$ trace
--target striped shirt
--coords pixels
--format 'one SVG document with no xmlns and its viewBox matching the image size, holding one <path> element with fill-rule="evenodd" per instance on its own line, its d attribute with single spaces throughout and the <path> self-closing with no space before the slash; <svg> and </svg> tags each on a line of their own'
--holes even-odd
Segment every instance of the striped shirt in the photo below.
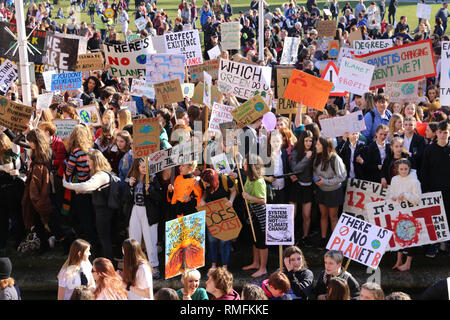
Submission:
<svg viewBox="0 0 450 320">
<path fill-rule="evenodd" d="M 82 182 L 88 180 L 90 171 L 88 164 L 88 155 L 79 148 L 72 149 L 72 151 L 67 162 L 66 175 L 70 180 L 73 176 L 77 176 L 78 182 Z"/>
</svg>

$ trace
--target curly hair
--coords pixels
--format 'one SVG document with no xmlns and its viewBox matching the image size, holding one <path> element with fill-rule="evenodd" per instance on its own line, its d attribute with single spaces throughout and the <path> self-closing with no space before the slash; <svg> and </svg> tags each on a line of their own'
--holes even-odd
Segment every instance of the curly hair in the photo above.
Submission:
<svg viewBox="0 0 450 320">
<path fill-rule="evenodd" d="M 89 149 L 93 147 L 93 141 L 92 137 L 91 132 L 88 127 L 82 124 L 78 124 L 80 125 L 75 126 L 69 138 L 69 139 L 66 150 L 69 152 L 76 148 L 80 148 L 83 152 L 87 153 Z"/>
<path fill-rule="evenodd" d="M 209 275 L 209 277 L 213 280 L 215 287 L 219 290 L 225 295 L 229 293 L 233 288 L 232 289 L 233 281 L 233 275 L 226 269 L 222 267 L 218 267 L 218 268 L 210 270 Z"/>
<path fill-rule="evenodd" d="M 210 185 L 209 192 L 210 193 L 212 194 L 213 193 L 219 188 L 219 177 L 217 173 L 217 172 L 210 168 L 208 168 L 203 170 L 200 177 L 201 179 L 202 180 Z"/>
</svg>

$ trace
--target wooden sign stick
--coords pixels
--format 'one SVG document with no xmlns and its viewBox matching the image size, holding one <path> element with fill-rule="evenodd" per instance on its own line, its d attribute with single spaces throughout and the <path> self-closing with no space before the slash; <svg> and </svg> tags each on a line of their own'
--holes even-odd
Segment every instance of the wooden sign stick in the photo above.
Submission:
<svg viewBox="0 0 450 320">
<path fill-rule="evenodd" d="M 343 272 L 345 272 L 347 269 L 350 263 L 351 259 L 348 259 L 344 268 Z"/>
<path fill-rule="evenodd" d="M 236 164 L 240 182 L 242 191 L 244 191 L 244 188 L 242 179 L 238 163 L 236 153 L 237 155 L 237 142 L 236 140 L 234 147 L 233 145 L 234 151 L 233 150 L 234 159 Z M 256 238 L 253 225 L 251 214 L 249 209 L 248 204 L 246 199 L 244 199 L 246 206 L 247 211 L 249 218 L 254 241 L 256 242 Z"/>
<path fill-rule="evenodd" d="M 207 161 L 207 157 L 208 151 L 207 153 L 208 137 L 208 123 L 209 111 L 209 107 L 205 105 L 206 110 L 205 111 L 205 135 L 206 139 L 205 140 L 204 157 L 204 166 L 206 169 Z"/>
<path fill-rule="evenodd" d="M 280 271 L 283 271 L 283 246 L 281 245 L 279 245 L 279 259 L 280 267 Z"/>
<path fill-rule="evenodd" d="M 145 183 L 148 184 L 149 184 L 149 171 L 148 158 L 146 155 L 145 160 L 145 166 L 146 170 L 145 177 Z M 146 191 L 146 195 L 149 195 L 149 193 L 147 189 Z"/>
</svg>

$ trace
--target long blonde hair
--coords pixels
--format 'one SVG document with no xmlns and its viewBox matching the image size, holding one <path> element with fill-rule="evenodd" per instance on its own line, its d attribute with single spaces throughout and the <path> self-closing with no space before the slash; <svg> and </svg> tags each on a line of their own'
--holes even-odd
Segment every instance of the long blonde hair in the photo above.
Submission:
<svg viewBox="0 0 450 320">
<path fill-rule="evenodd" d="M 395 127 L 398 120 L 402 120 L 403 123 L 403 117 L 401 114 L 397 113 L 393 113 L 389 121 L 388 126 L 389 130 L 388 135 L 388 141 L 391 141 L 394 136 L 395 131 Z"/>
<path fill-rule="evenodd" d="M 132 120 L 131 116 L 131 112 L 127 109 L 120 109 L 117 114 L 118 122 L 118 127 L 119 131 L 122 131 L 125 126 L 133 123 Z"/>
<path fill-rule="evenodd" d="M 78 124 L 80 125 L 75 126 L 69 138 L 69 140 L 67 146 L 67 151 L 70 152 L 74 149 L 76 148 L 80 148 L 83 152 L 87 153 L 89 149 L 93 147 L 93 141 L 91 132 L 88 127 L 83 124 Z"/>
<path fill-rule="evenodd" d="M 104 156 L 101 151 L 100 151 L 96 149 L 92 149 L 94 150 L 90 150 L 87 154 L 89 158 L 93 163 L 93 167 L 90 171 L 90 175 L 92 176 L 97 173 L 103 171 L 112 171 L 112 169 L 108 161 Z"/>
<path fill-rule="evenodd" d="M 4 133 L 1 133 L 0 136 L 0 157 L 6 153 L 6 151 L 10 150 L 12 147 L 12 143 L 8 136 Z"/>
</svg>

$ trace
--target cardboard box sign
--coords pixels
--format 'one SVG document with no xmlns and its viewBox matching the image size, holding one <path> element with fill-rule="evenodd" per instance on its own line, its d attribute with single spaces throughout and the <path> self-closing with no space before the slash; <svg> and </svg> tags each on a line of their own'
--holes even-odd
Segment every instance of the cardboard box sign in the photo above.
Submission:
<svg viewBox="0 0 450 320">
<path fill-rule="evenodd" d="M 144 119 L 133 119 L 133 158 L 139 158 L 146 157 L 160 149 L 160 134 L 161 130 L 158 118 L 148 118 Z"/>
<path fill-rule="evenodd" d="M 27 130 L 30 119 L 34 111 L 33 107 L 28 106 L 14 102 L 4 97 L 0 97 L 0 125 L 12 130 L 13 131 L 23 131 Z"/>
<path fill-rule="evenodd" d="M 153 84 L 158 105 L 163 105 L 180 102 L 184 100 L 184 97 L 181 89 L 181 85 L 179 79 L 174 79 L 174 80 L 158 83 Z"/>
<path fill-rule="evenodd" d="M 76 67 L 76 71 L 86 71 L 103 70 L 104 68 L 104 61 L 103 56 L 101 52 L 96 52 L 94 53 L 82 54 L 78 56 L 78 59 Z"/>
<path fill-rule="evenodd" d="M 243 127 L 252 123 L 256 120 L 263 117 L 265 113 L 270 112 L 269 108 L 260 95 L 257 95 L 252 98 L 233 110 L 231 112 L 235 121 Z"/>
<path fill-rule="evenodd" d="M 320 37 L 335 37 L 336 34 L 337 24 L 335 20 L 321 20 L 323 21 L 318 21 L 317 28 L 319 38 Z"/>
<path fill-rule="evenodd" d="M 231 240 L 237 238 L 242 228 L 242 225 L 233 207 L 229 207 L 224 204 L 229 200 L 227 198 L 223 198 L 218 200 L 206 203 L 205 206 L 198 206 L 197 210 L 206 212 L 206 225 L 208 229 L 212 236 L 218 239 L 225 241 Z"/>
</svg>

